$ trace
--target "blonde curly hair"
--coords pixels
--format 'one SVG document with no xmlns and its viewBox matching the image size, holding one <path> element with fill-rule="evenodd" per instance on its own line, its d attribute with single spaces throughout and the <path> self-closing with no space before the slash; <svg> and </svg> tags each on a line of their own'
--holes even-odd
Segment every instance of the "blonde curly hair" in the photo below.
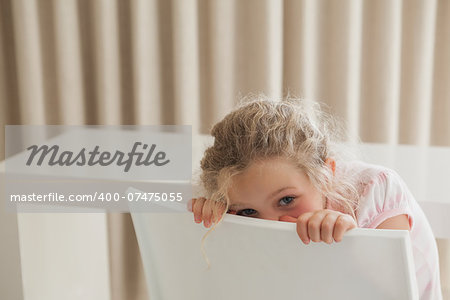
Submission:
<svg viewBox="0 0 450 300">
<path fill-rule="evenodd" d="M 341 162 L 348 159 L 348 150 L 344 143 L 348 138 L 341 123 L 324 110 L 319 103 L 290 97 L 279 100 L 274 100 L 262 95 L 245 97 L 237 107 L 222 120 L 213 126 L 211 134 L 214 138 L 214 144 L 205 151 L 201 164 L 200 181 L 206 193 L 206 198 L 211 199 L 214 203 L 226 205 L 225 214 L 229 205 L 228 190 L 232 183 L 232 178 L 241 173 L 253 162 L 274 157 L 282 157 L 288 159 L 304 172 L 317 190 L 321 192 L 333 207 L 356 218 L 355 213 L 359 200 L 357 180 L 350 176 L 338 176 L 324 163 L 328 157 L 335 160 L 338 167 Z"/>
</svg>

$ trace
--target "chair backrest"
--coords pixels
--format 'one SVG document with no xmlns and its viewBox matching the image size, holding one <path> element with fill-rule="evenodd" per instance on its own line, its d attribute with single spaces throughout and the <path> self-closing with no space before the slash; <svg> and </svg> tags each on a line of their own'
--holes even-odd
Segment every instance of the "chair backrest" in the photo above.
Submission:
<svg viewBox="0 0 450 300">
<path fill-rule="evenodd" d="M 203 226 L 194 223 L 192 214 L 188 212 L 174 213 L 131 213 L 143 261 L 150 299 L 155 300 L 166 300 L 193 299 L 197 300 L 224 299 L 268 300 L 279 299 L 397 299 L 418 299 L 412 252 L 407 231 L 355 229 L 346 234 L 342 242 L 329 245 L 322 243 L 303 245 L 296 233 L 295 224 L 227 215 L 219 226 L 206 237 L 205 244 L 206 254 L 210 262 L 209 270 L 201 251 L 201 239 L 207 231 Z"/>
</svg>

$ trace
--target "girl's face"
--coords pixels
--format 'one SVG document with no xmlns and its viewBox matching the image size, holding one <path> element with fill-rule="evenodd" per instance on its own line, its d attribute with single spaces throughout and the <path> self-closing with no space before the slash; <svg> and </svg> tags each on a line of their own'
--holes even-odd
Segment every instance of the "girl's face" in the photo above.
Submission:
<svg viewBox="0 0 450 300">
<path fill-rule="evenodd" d="M 244 216 L 273 220 L 279 220 L 283 216 L 289 216 L 295 218 L 304 213 L 324 209 L 324 198 L 320 193 L 312 184 L 304 172 L 300 170 L 291 162 L 283 158 L 270 158 L 262 161 L 254 162 L 242 173 L 233 177 L 232 186 L 229 191 L 230 201 L 229 212 Z"/>
</svg>

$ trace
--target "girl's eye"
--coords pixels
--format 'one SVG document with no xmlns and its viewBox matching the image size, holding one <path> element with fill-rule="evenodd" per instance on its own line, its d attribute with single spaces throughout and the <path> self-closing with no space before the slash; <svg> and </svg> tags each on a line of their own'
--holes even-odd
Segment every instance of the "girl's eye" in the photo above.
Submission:
<svg viewBox="0 0 450 300">
<path fill-rule="evenodd" d="M 239 211 L 238 210 L 237 215 L 247 216 L 250 216 L 256 214 L 257 212 L 256 210 L 252 209 L 244 209 Z"/>
<path fill-rule="evenodd" d="M 294 199 L 295 197 L 290 196 L 286 196 L 286 197 L 281 198 L 279 202 L 280 205 L 282 206 L 286 206 L 290 204 Z"/>
</svg>

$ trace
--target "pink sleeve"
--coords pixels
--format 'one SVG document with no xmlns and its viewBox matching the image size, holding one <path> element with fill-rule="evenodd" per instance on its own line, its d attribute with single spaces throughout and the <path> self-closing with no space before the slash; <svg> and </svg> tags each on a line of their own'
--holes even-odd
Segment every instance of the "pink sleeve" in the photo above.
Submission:
<svg viewBox="0 0 450 300">
<path fill-rule="evenodd" d="M 388 219 L 396 216 L 404 214 L 408 217 L 411 230 L 412 230 L 414 223 L 412 211 L 412 201 L 415 201 L 412 195 L 404 182 L 396 172 L 392 170 L 387 169 L 382 171 L 381 171 L 367 184 L 359 206 L 357 212 L 358 226 L 364 228 L 376 228 L 383 222 Z"/>
</svg>

